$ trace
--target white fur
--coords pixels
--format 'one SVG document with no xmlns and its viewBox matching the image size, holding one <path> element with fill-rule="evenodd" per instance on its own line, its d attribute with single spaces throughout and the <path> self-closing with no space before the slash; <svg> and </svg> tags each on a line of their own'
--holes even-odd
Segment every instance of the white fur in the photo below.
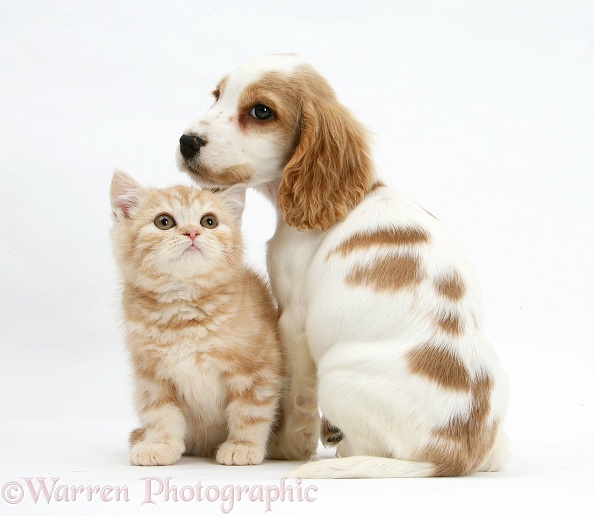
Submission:
<svg viewBox="0 0 594 516">
<path fill-rule="evenodd" d="M 269 243 L 267 258 L 272 287 L 281 309 L 280 335 L 288 357 L 291 385 L 288 397 L 293 406 L 282 439 L 297 449 L 310 451 L 318 430 L 314 374 L 317 370 L 317 401 L 323 414 L 345 434 L 338 448 L 338 456 L 350 458 L 332 459 L 305 464 L 294 475 L 301 477 L 333 478 L 356 477 L 431 476 L 435 465 L 408 460 L 433 441 L 435 429 L 446 426 L 454 418 L 468 418 L 472 401 L 470 393 L 448 389 L 409 370 L 405 356 L 408 351 L 429 342 L 451 346 L 473 380 L 487 373 L 492 380 L 488 422 L 503 421 L 507 403 L 508 391 L 506 378 L 492 349 L 482 333 L 482 310 L 479 289 L 471 267 L 441 223 L 410 199 L 390 188 L 379 188 L 366 196 L 343 220 L 325 231 L 298 231 L 285 223 L 279 210 L 277 230 Z M 280 145 L 280 134 L 242 131 L 237 122 L 237 107 L 242 91 L 267 71 L 274 70 L 290 75 L 302 61 L 298 56 L 279 55 L 255 60 L 228 74 L 224 92 L 209 112 L 186 131 L 201 135 L 209 141 L 200 153 L 200 161 L 215 171 L 234 165 L 248 165 L 252 173 L 247 185 L 258 188 L 278 207 L 278 186 L 282 178 L 287 149 Z M 430 236 L 428 243 L 405 249 L 418 257 L 425 278 L 417 287 L 395 291 L 382 291 L 349 285 L 345 279 L 356 264 L 370 263 L 378 256 L 402 253 L 402 248 L 380 246 L 353 251 L 345 256 L 331 252 L 355 234 L 394 226 L 420 228 Z M 434 279 L 451 270 L 458 271 L 467 290 L 462 299 L 453 302 L 436 293 Z M 445 336 L 436 329 L 435 318 L 439 312 L 454 308 L 465 323 L 463 334 Z M 491 454 L 480 469 L 493 470 L 500 466 L 504 456 L 504 439 L 500 430 Z M 192 166 L 177 152 L 181 169 L 192 171 Z"/>
</svg>

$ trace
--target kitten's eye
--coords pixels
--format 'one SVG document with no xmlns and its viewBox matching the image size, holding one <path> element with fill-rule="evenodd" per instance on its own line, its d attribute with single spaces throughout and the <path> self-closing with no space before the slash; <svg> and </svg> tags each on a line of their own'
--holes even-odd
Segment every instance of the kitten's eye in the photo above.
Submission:
<svg viewBox="0 0 594 516">
<path fill-rule="evenodd" d="M 172 216 L 168 214 L 161 214 L 153 221 L 156 227 L 162 230 L 168 230 L 176 226 L 176 222 Z"/>
<path fill-rule="evenodd" d="M 265 120 L 270 118 L 274 115 L 273 110 L 268 107 L 262 104 L 258 104 L 251 109 L 250 115 L 255 118 L 261 120 Z"/>
<path fill-rule="evenodd" d="M 220 96 L 220 92 L 218 88 L 212 92 L 212 96 L 214 97 L 216 103 Z"/>
<path fill-rule="evenodd" d="M 211 214 L 206 214 L 201 218 L 200 223 L 203 227 L 210 229 L 216 228 L 218 225 L 218 221 L 215 215 Z"/>
</svg>

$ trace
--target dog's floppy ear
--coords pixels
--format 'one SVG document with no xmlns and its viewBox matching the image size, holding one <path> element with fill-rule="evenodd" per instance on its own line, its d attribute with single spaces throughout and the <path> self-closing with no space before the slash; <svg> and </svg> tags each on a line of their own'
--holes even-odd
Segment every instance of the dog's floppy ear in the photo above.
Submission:
<svg viewBox="0 0 594 516">
<path fill-rule="evenodd" d="M 285 168 L 283 178 L 279 188 L 279 205 L 285 221 L 289 225 L 300 230 L 317 229 L 323 231 L 345 218 L 349 210 L 360 202 L 371 187 L 374 174 L 370 157 L 368 137 L 362 125 L 356 121 L 346 108 L 333 99 L 327 98 L 322 99 L 318 98 L 315 102 L 309 99 L 303 101 L 300 117 L 300 137 L 296 149 Z"/>
</svg>

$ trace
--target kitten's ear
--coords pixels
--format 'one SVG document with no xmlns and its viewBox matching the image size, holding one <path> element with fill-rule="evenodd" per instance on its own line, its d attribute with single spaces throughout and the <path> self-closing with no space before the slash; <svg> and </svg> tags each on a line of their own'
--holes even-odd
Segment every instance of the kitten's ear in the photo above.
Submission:
<svg viewBox="0 0 594 516">
<path fill-rule="evenodd" d="M 111 203 L 114 215 L 117 220 L 124 218 L 130 218 L 131 211 L 139 205 L 143 189 L 134 179 L 124 172 L 116 170 L 113 175 L 111 184 L 110 193 Z"/>
<path fill-rule="evenodd" d="M 246 193 L 247 188 L 245 184 L 238 184 L 217 193 L 218 197 L 223 201 L 225 205 L 230 212 L 239 227 L 241 224 L 241 218 L 244 210 Z"/>
</svg>

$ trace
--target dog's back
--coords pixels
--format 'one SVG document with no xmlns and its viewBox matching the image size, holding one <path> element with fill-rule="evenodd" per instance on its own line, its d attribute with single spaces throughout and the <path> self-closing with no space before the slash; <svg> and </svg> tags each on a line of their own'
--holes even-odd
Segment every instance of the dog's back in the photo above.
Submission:
<svg viewBox="0 0 594 516">
<path fill-rule="evenodd" d="M 491 347 L 482 333 L 482 311 L 480 294 L 474 273 L 456 244 L 437 219 L 409 199 L 385 186 L 372 192 L 340 223 L 334 226 L 312 245 L 311 262 L 301 261 L 302 270 L 290 272 L 303 280 L 280 288 L 293 299 L 303 298 L 307 309 L 301 322 L 312 356 L 318 367 L 318 394 L 321 411 L 345 435 L 337 450 L 340 456 L 369 456 L 384 457 L 379 462 L 370 458 L 330 460 L 308 463 L 297 471 L 298 476 L 328 477 L 345 476 L 443 476 L 464 475 L 480 469 L 497 469 L 503 459 L 502 439 L 496 444 L 507 401 L 507 382 Z"/>
</svg>

